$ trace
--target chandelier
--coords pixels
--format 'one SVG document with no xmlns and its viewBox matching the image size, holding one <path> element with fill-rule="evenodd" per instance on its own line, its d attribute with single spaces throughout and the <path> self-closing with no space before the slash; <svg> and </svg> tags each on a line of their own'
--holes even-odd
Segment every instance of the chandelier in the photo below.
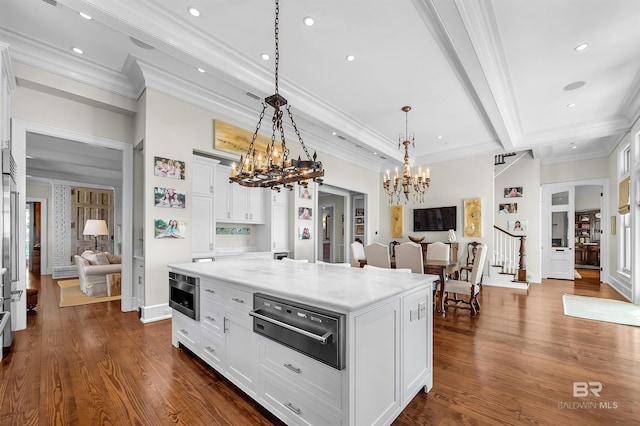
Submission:
<svg viewBox="0 0 640 426">
<path fill-rule="evenodd" d="M 321 184 L 324 173 L 321 161 L 316 161 L 317 155 L 314 151 L 313 157 L 311 157 L 304 143 L 285 98 L 279 94 L 278 87 L 279 52 L 279 0 L 275 0 L 275 94 L 265 98 L 256 128 L 246 154 L 241 155 L 239 165 L 232 165 L 230 183 L 235 182 L 242 186 L 253 187 L 267 187 L 279 192 L 282 186 L 292 191 L 293 183 L 297 183 L 306 188 L 310 179 Z M 289 159 L 289 150 L 286 145 L 283 123 L 284 108 L 285 109 L 297 136 L 299 142 L 307 158 Z M 254 146 L 264 116 L 267 104 L 273 107 L 271 143 L 266 146 L 266 152 L 257 152 Z M 280 141 L 276 143 L 276 133 L 280 134 Z"/>
<path fill-rule="evenodd" d="M 415 139 L 413 133 L 409 134 L 408 129 L 408 113 L 412 108 L 409 106 L 405 106 L 401 110 L 405 112 L 406 120 L 406 130 L 405 135 L 400 134 L 398 144 L 398 150 L 403 144 L 405 149 L 404 160 L 404 167 L 402 176 L 398 176 L 398 170 L 396 167 L 393 184 L 388 170 L 383 178 L 383 187 L 389 198 L 389 203 L 393 204 L 395 197 L 398 205 L 400 203 L 401 195 L 404 192 L 405 200 L 405 204 L 409 199 L 410 192 L 412 195 L 413 203 L 424 202 L 424 196 L 430 184 L 429 170 L 428 168 L 423 172 L 421 166 L 417 173 L 412 177 L 409 162 L 409 153 L 408 151 L 410 143 L 415 148 Z"/>
</svg>

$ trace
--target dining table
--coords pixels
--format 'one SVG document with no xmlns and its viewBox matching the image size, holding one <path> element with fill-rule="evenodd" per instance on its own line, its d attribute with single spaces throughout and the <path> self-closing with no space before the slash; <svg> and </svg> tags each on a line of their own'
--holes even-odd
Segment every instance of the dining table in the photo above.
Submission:
<svg viewBox="0 0 640 426">
<path fill-rule="evenodd" d="M 424 273 L 438 275 L 440 278 L 440 283 L 438 293 L 438 303 L 436 306 L 436 312 L 443 314 L 445 313 L 444 298 L 444 283 L 447 276 L 451 276 L 458 280 L 460 271 L 458 262 L 452 261 L 438 260 L 426 259 L 423 261 L 424 265 Z M 368 264 L 366 259 L 359 259 L 359 264 L 361 268 Z M 391 256 L 390 260 L 391 268 L 396 269 L 395 258 Z"/>
</svg>

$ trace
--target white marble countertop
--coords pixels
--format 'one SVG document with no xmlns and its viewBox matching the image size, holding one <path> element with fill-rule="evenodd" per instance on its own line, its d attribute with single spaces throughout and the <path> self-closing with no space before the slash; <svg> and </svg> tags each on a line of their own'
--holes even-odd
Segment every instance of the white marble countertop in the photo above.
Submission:
<svg viewBox="0 0 640 426">
<path fill-rule="evenodd" d="M 433 285 L 433 281 L 439 278 L 435 275 L 412 274 L 394 271 L 365 271 L 364 269 L 324 264 L 300 263 L 258 259 L 240 260 L 214 262 L 172 264 L 168 267 L 173 271 L 202 277 L 221 280 L 244 287 L 250 292 L 259 292 L 343 313 L 352 312 L 392 297 L 408 290 L 426 285 Z"/>
</svg>

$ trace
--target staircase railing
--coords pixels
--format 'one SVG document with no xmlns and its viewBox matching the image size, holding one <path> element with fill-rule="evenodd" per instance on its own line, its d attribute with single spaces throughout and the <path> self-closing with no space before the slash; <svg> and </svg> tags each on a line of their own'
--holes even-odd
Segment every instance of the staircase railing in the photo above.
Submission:
<svg viewBox="0 0 640 426">
<path fill-rule="evenodd" d="M 526 249 L 525 244 L 526 236 L 522 235 L 515 235 L 494 225 L 493 236 L 494 251 L 493 260 L 493 266 L 497 266 L 501 267 L 501 273 L 513 275 L 515 282 L 527 282 L 527 277 L 526 264 L 525 260 L 526 256 Z"/>
</svg>

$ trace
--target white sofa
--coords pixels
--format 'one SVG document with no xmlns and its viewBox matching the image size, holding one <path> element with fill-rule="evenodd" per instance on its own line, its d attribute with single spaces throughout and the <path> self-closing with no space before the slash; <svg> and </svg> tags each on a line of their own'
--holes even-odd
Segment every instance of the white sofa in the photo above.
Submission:
<svg viewBox="0 0 640 426">
<path fill-rule="evenodd" d="M 120 257 L 111 255 L 107 253 L 95 253 L 91 251 L 85 251 L 80 256 L 76 255 L 73 257 L 78 268 L 78 273 L 81 291 L 88 296 L 107 296 L 107 274 L 121 273 L 121 268 Z"/>
</svg>

